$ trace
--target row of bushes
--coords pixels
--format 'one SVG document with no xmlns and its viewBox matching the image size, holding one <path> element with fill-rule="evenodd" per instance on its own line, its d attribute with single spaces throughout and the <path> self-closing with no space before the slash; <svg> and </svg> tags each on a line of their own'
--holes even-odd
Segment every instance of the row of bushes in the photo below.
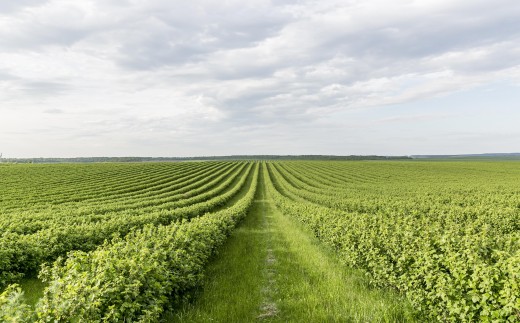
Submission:
<svg viewBox="0 0 520 323">
<path fill-rule="evenodd" d="M 10 232 L 3 232 L 0 236 L 0 288 L 4 287 L 27 274 L 34 274 L 38 271 L 40 264 L 51 261 L 71 250 L 89 251 L 94 249 L 114 233 L 124 235 L 134 228 L 138 228 L 148 224 L 167 224 L 175 220 L 188 219 L 212 210 L 225 203 L 240 191 L 252 166 L 244 164 L 233 172 L 223 174 L 215 179 L 220 182 L 210 181 L 204 192 L 187 199 L 191 204 L 181 200 L 177 202 L 177 208 L 172 210 L 166 209 L 144 214 L 136 213 L 131 210 L 119 211 L 110 216 L 102 216 L 98 218 L 84 216 L 82 220 L 50 224 L 44 229 L 32 234 L 21 234 Z"/>
<path fill-rule="evenodd" d="M 267 187 L 277 206 L 286 214 L 293 216 L 311 228 L 317 237 L 337 250 L 341 260 L 348 265 L 363 269 L 369 274 L 374 284 L 397 289 L 408 297 L 421 316 L 430 320 L 460 322 L 520 321 L 520 235 L 516 232 L 494 235 L 497 231 L 482 227 L 482 222 L 462 222 L 456 227 L 456 220 L 450 221 L 451 226 L 413 214 L 377 212 L 369 214 L 347 212 L 306 201 L 297 195 L 298 189 L 290 184 L 276 169 L 270 166 Z"/>
<path fill-rule="evenodd" d="M 186 221 L 177 222 L 164 226 L 148 225 L 141 229 L 132 232 L 123 238 L 116 238 L 91 252 L 76 251 L 69 253 L 66 259 L 59 258 L 52 266 L 45 266 L 42 270 L 41 277 L 48 285 L 44 292 L 44 296 L 36 306 L 36 310 L 32 311 L 21 302 L 23 296 L 16 286 L 11 286 L 0 297 L 0 304 L 4 321 L 15 322 L 58 322 L 76 320 L 83 322 L 146 322 L 157 321 L 168 306 L 183 297 L 186 291 L 198 285 L 201 281 L 204 266 L 215 249 L 223 242 L 239 220 L 243 218 L 253 201 L 256 190 L 259 166 L 255 166 L 252 180 L 247 193 L 237 202 L 229 208 Z"/>
</svg>

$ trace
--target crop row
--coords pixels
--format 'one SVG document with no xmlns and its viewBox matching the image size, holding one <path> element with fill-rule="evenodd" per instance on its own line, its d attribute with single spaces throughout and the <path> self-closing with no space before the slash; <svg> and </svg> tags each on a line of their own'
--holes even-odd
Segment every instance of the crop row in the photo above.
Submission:
<svg viewBox="0 0 520 323">
<path fill-rule="evenodd" d="M 134 228 L 143 226 L 147 224 L 168 224 L 172 221 L 192 218 L 221 206 L 239 192 L 245 182 L 246 175 L 250 172 L 252 166 L 242 163 L 214 176 L 208 174 L 208 183 L 201 182 L 197 188 L 192 187 L 192 191 L 180 194 L 176 201 L 161 199 L 156 200 L 154 205 L 145 206 L 139 203 L 135 209 L 126 209 L 116 206 L 114 211 L 77 216 L 64 214 L 59 216 L 31 219 L 15 221 L 13 227 L 22 232 L 4 231 L 0 236 L 0 286 L 4 286 L 27 274 L 35 274 L 42 263 L 51 261 L 71 250 L 92 250 L 113 234 L 120 234 L 124 235 Z"/>
<path fill-rule="evenodd" d="M 475 191 L 482 199 L 499 202 L 492 206 L 468 208 L 474 212 L 463 214 L 457 203 L 440 203 L 452 192 L 457 192 L 460 183 L 449 185 L 441 184 L 422 188 L 422 192 L 428 192 L 433 196 L 414 210 L 410 200 L 415 201 L 416 197 L 405 188 L 401 189 L 402 183 L 395 181 L 389 184 L 380 180 L 381 186 L 395 189 L 381 198 L 381 187 L 368 188 L 358 183 L 360 191 L 356 194 L 357 206 L 350 200 L 347 204 L 327 199 L 332 191 L 324 189 L 322 194 L 317 193 L 311 184 L 313 179 L 323 178 L 323 174 L 315 170 L 313 164 L 285 166 L 277 163 L 270 163 L 266 171 L 267 187 L 277 206 L 286 214 L 293 216 L 310 227 L 317 237 L 337 250 L 340 257 L 346 264 L 360 268 L 369 273 L 374 284 L 395 288 L 409 298 L 422 317 L 440 321 L 470 322 L 477 321 L 520 321 L 520 235 L 517 229 L 504 225 L 513 223 L 513 213 L 504 212 L 505 221 L 499 216 L 506 201 L 486 194 L 495 194 L 489 186 Z M 473 181 L 466 179 L 465 188 L 481 182 L 483 178 L 476 176 Z M 442 174 L 437 168 L 438 175 L 450 179 L 451 174 Z M 462 195 L 454 201 L 468 201 Z M 472 202 L 480 198 L 473 196 L 467 199 Z M 342 170 L 336 170 L 334 177 L 338 177 Z M 430 203 L 430 208 L 426 210 L 426 203 Z M 353 191 L 354 186 L 344 192 Z M 495 213 L 488 212 L 495 207 Z M 465 174 L 461 168 L 459 175 Z M 350 208 L 342 208 L 349 203 Z"/>
<path fill-rule="evenodd" d="M 215 169 L 221 169 L 231 166 L 222 164 L 186 169 L 175 166 L 159 172 L 160 168 L 147 170 L 151 173 L 146 175 L 139 172 L 131 173 L 125 173 L 125 178 L 118 178 L 115 183 L 109 176 L 106 183 L 101 183 L 88 181 L 80 183 L 76 183 L 76 187 L 71 187 L 72 191 L 65 189 L 72 183 L 60 184 L 55 184 L 56 188 L 62 187 L 61 191 L 53 192 L 54 187 L 50 185 L 41 187 L 36 180 L 29 180 L 20 187 L 26 187 L 23 194 L 6 191 L 2 203 L 2 214 L 19 213 L 21 207 L 27 213 L 39 212 L 45 208 L 64 209 L 68 207 L 80 207 L 87 204 L 93 206 L 129 200 L 133 197 L 138 197 L 142 198 L 144 194 L 152 194 L 161 189 L 174 190 L 176 185 L 183 182 L 190 181 L 195 177 L 211 173 Z M 42 194 L 37 199 L 28 197 L 26 191 L 31 189 L 31 186 L 35 186 L 40 190 L 48 193 Z M 8 196 L 12 201 L 6 201 Z"/>
<path fill-rule="evenodd" d="M 59 259 L 51 266 L 45 266 L 40 275 L 48 284 L 43 297 L 33 310 L 23 303 L 23 296 L 20 289 L 15 285 L 10 286 L 0 297 L 1 314 L 0 319 L 7 321 L 25 322 L 82 321 L 95 322 L 144 322 L 157 321 L 168 306 L 183 297 L 186 292 L 199 284 L 202 276 L 204 266 L 217 246 L 221 244 L 238 221 L 244 217 L 255 196 L 259 167 L 255 164 L 253 172 L 242 176 L 241 181 L 248 181 L 247 193 L 231 206 L 222 210 L 186 221 L 157 226 L 149 225 L 133 231 L 123 238 L 115 238 L 91 252 L 76 251 L 69 253 L 66 259 Z"/>
<path fill-rule="evenodd" d="M 1 182 L 2 202 L 21 198 L 29 204 L 33 203 L 50 202 L 65 200 L 86 194 L 111 194 L 119 187 L 133 187 L 147 181 L 154 181 L 161 176 L 174 176 L 196 168 L 201 169 L 201 165 L 179 164 L 144 165 L 134 164 L 127 165 L 111 164 L 102 164 L 100 165 L 16 165 L 0 168 L 2 175 Z"/>
<path fill-rule="evenodd" d="M 414 189 L 410 192 L 410 185 L 404 178 L 399 181 L 382 181 L 377 184 L 365 186 L 354 185 L 344 182 L 343 187 L 334 187 L 327 189 L 317 188 L 312 184 L 327 177 L 323 174 L 315 175 L 312 168 L 302 169 L 296 171 L 283 168 L 284 165 L 277 164 L 272 167 L 293 187 L 298 189 L 292 191 L 298 196 L 321 205 L 349 212 L 367 214 L 390 214 L 395 217 L 402 216 L 411 216 L 418 217 L 447 226 L 455 226 L 460 227 L 460 223 L 469 222 L 476 224 L 477 231 L 483 226 L 488 227 L 495 234 L 505 234 L 520 231 L 520 196 L 515 193 L 515 185 L 508 189 L 493 190 L 485 189 L 490 185 L 479 178 L 476 183 L 468 182 L 464 191 L 454 190 L 447 184 L 442 183 L 430 187 L 418 180 L 413 181 Z M 478 184 L 477 188 L 471 187 Z M 404 180 L 404 184 L 399 183 Z"/>
</svg>

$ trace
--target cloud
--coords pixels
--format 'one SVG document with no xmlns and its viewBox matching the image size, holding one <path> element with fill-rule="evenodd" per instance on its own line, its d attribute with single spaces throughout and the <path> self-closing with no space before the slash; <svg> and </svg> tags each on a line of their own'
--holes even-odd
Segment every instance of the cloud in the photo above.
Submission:
<svg viewBox="0 0 520 323">
<path fill-rule="evenodd" d="M 44 110 L 44 113 L 49 114 L 61 114 L 65 113 L 65 111 L 60 109 L 51 109 L 53 108 Z"/>
<path fill-rule="evenodd" d="M 5 14 L 10 14 L 17 11 L 21 10 L 24 8 L 38 5 L 43 3 L 47 0 L 19 0 L 17 1 L 4 1 L 0 2 L 0 12 L 4 13 Z"/>
<path fill-rule="evenodd" d="M 178 1 L 93 0 L 74 2 L 63 0 L 24 0 L 0 5 L 0 98 L 5 104 L 0 108 L 5 119 L 21 123 L 17 127 L 29 130 L 30 125 L 23 125 L 19 110 L 49 117 L 46 126 L 56 137 L 87 138 L 102 141 L 108 137 L 146 138 L 146 142 L 170 142 L 165 137 L 176 138 L 180 150 L 183 142 L 197 142 L 208 149 L 224 149 L 202 145 L 203 140 L 231 141 L 237 131 L 250 133 L 241 137 L 267 148 L 275 132 L 286 146 L 298 138 L 283 132 L 298 133 L 301 138 L 326 135 L 329 125 L 325 121 L 335 119 L 336 124 L 353 124 L 347 117 L 395 105 L 415 104 L 499 83 L 518 84 L 520 77 L 520 6 L 514 0 L 483 1 L 381 1 L 312 1 L 264 0 L 215 2 L 210 0 Z M 436 116 L 434 111 L 416 111 L 410 116 Z M 78 128 L 77 132 L 59 127 L 63 121 Z M 382 115 L 376 120 L 392 120 L 393 116 Z M 267 137 L 265 145 L 255 135 Z M 239 150 L 248 144 L 232 144 Z M 335 131 L 346 134 L 346 130 L 339 127 Z"/>
</svg>

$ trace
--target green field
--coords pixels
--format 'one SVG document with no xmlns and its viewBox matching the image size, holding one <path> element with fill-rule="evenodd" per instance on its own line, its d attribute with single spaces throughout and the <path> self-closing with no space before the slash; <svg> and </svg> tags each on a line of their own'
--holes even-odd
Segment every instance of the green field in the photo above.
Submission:
<svg viewBox="0 0 520 323">
<path fill-rule="evenodd" d="M 45 164 L 34 165 L 0 164 L 0 297 L 0 322 L 250 322 L 431 322 L 520 321 L 520 163 L 513 161 L 375 161 L 221 161 L 158 163 Z"/>
</svg>

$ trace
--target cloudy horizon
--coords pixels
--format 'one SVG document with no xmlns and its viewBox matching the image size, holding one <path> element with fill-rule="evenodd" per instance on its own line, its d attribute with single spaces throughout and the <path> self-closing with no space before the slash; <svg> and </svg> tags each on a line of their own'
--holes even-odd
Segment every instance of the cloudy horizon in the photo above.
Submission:
<svg viewBox="0 0 520 323">
<path fill-rule="evenodd" d="M 401 155 L 518 152 L 520 140 L 520 108 L 516 103 L 520 102 L 520 4 L 514 0 L 482 1 L 413 0 L 325 1 L 254 0 L 249 1 L 83 0 L 21 0 L 0 3 L 0 151 L 7 157 L 164 156 L 255 155 Z"/>
</svg>

